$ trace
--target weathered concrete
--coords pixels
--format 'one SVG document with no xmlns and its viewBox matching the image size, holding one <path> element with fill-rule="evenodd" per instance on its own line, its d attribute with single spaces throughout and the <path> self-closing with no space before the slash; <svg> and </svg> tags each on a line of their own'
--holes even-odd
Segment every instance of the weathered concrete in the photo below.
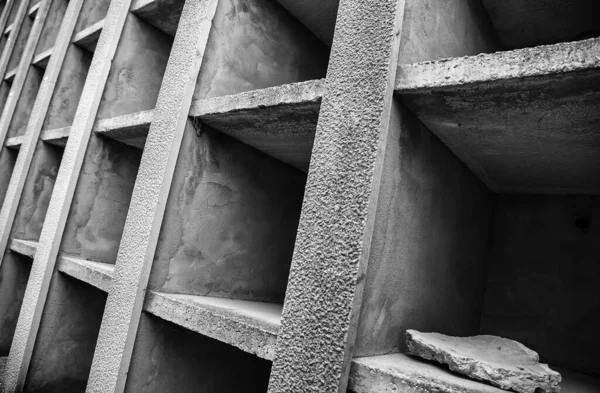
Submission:
<svg viewBox="0 0 600 393">
<path fill-rule="evenodd" d="M 175 36 L 177 28 L 183 7 L 185 1 L 177 0 L 163 0 L 159 1 L 153 0 L 137 0 L 132 3 L 131 10 L 137 16 L 171 36 Z"/>
<path fill-rule="evenodd" d="M 456 337 L 435 333 L 424 333 L 414 330 L 407 330 L 406 334 L 407 346 L 410 354 L 447 365 L 453 371 L 467 376 L 473 379 L 480 380 L 501 388 L 521 393 L 559 393 L 561 377 L 559 373 L 550 369 L 547 364 L 539 363 L 539 354 L 516 341 L 496 336 L 482 335 L 467 337 Z"/>
<path fill-rule="evenodd" d="M 33 259 L 37 250 L 37 242 L 19 239 L 13 238 L 8 245 L 8 249 L 12 251 L 28 257 Z"/>
<path fill-rule="evenodd" d="M 283 302 L 303 196 L 305 177 L 303 173 L 207 127 L 197 131 L 189 126 L 184 134 L 159 238 L 149 287 L 160 291 L 270 302 Z"/>
<path fill-rule="evenodd" d="M 18 152 L 12 149 L 8 149 L 5 147 L 0 150 L 0 207 L 3 204 L 7 191 L 9 184 L 10 179 L 17 159 Z"/>
<path fill-rule="evenodd" d="M 537 351 L 544 362 L 555 364 L 593 374 L 600 374 L 600 364 L 596 361 L 600 348 L 600 341 L 595 339 L 600 328 L 600 299 L 597 294 L 598 280 L 598 256 L 600 252 L 600 201 L 600 197 L 526 195 L 518 196 L 501 196 L 496 206 L 492 256 L 489 262 L 487 288 L 480 333 L 497 335 L 514 339 Z"/>
<path fill-rule="evenodd" d="M 406 0 L 406 6 L 402 30 L 399 59 L 399 64 L 407 64 L 419 62 L 436 60 L 444 58 L 465 56 L 493 52 L 501 49 L 495 33 L 479 0 Z"/>
<path fill-rule="evenodd" d="M 98 262 L 113 263 L 115 262 L 126 216 L 128 210 L 141 156 L 141 151 L 114 141 L 96 136 L 92 136 L 89 143 L 67 220 L 61 244 L 61 251 L 67 254 Z"/>
<path fill-rule="evenodd" d="M 40 134 L 40 139 L 45 142 L 57 146 L 64 148 L 68 139 L 72 127 L 64 127 L 62 128 L 54 129 L 45 131 Z"/>
<path fill-rule="evenodd" d="M 324 79 L 285 85 L 226 96 L 194 101 L 190 110 L 190 116 L 198 118 L 210 126 L 267 154 L 306 172 L 310 162 L 322 94 L 324 89 Z"/>
<path fill-rule="evenodd" d="M 102 29 L 104 25 L 104 19 L 103 19 L 93 24 L 77 33 L 73 38 L 73 43 L 85 49 L 91 53 L 95 51 Z"/>
<path fill-rule="evenodd" d="M 337 13 L 339 5 L 339 0 L 307 0 L 303 1 L 287 0 L 276 0 L 318 37 L 321 41 L 329 46 L 332 44 Z"/>
<path fill-rule="evenodd" d="M 128 372 L 127 384 L 124 391 L 128 393 L 146 392 L 151 393 L 161 393 L 169 391 L 185 393 L 190 393 L 206 391 L 211 392 L 242 392 L 257 393 L 266 391 L 271 366 L 270 362 L 239 350 L 233 347 L 164 321 L 144 314 L 141 319 L 137 335 L 135 349 Z"/>
<path fill-rule="evenodd" d="M 282 305 L 276 304 L 198 296 L 149 292 L 144 309 L 147 312 L 195 332 L 233 346 L 264 359 L 272 360 L 274 356 L 276 340 L 281 320 Z"/>
<path fill-rule="evenodd" d="M 600 117 L 600 38 L 578 42 L 428 63 L 399 67 L 396 89 L 402 100 L 472 171 L 495 192 L 554 193 L 600 194 L 600 134 L 596 131 Z"/>
<path fill-rule="evenodd" d="M 285 84 L 323 78 L 326 72 L 330 50 L 275 1 L 259 0 L 221 0 L 218 4 L 201 69 L 198 76 L 194 99 L 210 98 Z"/>
<path fill-rule="evenodd" d="M 29 172 L 25 181 L 15 218 L 11 232 L 11 237 L 26 240 L 38 241 L 40 237 L 46 214 L 62 157 L 62 149 L 46 144 L 42 142 L 38 142 L 35 155 L 31 164 Z"/>
<path fill-rule="evenodd" d="M 52 48 L 56 41 L 63 17 L 66 11 L 68 3 L 68 0 L 52 0 L 42 31 L 34 53 L 36 56 Z"/>
<path fill-rule="evenodd" d="M 529 1 L 525 2 L 518 0 L 482 0 L 482 3 L 488 12 L 500 39 L 507 49 L 520 48 L 588 38 L 600 35 L 600 20 L 596 17 L 600 11 L 597 1 L 593 0 L 557 0 Z"/>
<path fill-rule="evenodd" d="M 79 99 L 81 95 L 91 60 L 90 54 L 74 46 L 70 46 L 65 56 L 64 63 L 57 81 L 47 112 L 42 128 L 44 130 L 51 130 L 71 126 L 75 113 Z"/>
<path fill-rule="evenodd" d="M 113 139 L 130 146 L 143 150 L 151 122 L 153 118 L 153 110 L 138 112 L 113 118 L 99 120 L 94 127 L 94 132 L 99 135 Z"/>
<path fill-rule="evenodd" d="M 32 61 L 32 65 L 45 70 L 48 65 L 53 48 L 51 48 L 44 51 L 34 57 Z"/>
<path fill-rule="evenodd" d="M 154 108 L 172 43 L 172 38 L 132 14 L 128 14 L 123 31 L 112 65 L 108 79 L 98 111 L 97 119 L 104 119 L 147 110 Z"/>
<path fill-rule="evenodd" d="M 363 2 L 344 0 L 340 4 L 339 13 L 319 119 L 290 275 L 282 321 L 269 387 L 269 392 L 296 391 L 345 392 L 362 296 L 364 277 L 368 262 L 376 200 L 382 173 L 382 154 L 378 153 L 388 141 L 389 114 L 392 106 L 394 82 L 405 1 L 382 0 Z"/>
<path fill-rule="evenodd" d="M 31 259 L 26 256 L 7 250 L 2 259 L 2 265 L 0 265 L 0 356 L 4 356 L 8 355 L 15 330 L 20 310 L 23 300 L 31 267 Z"/>
<path fill-rule="evenodd" d="M 356 393 L 433 393 L 506 393 L 506 391 L 456 374 L 441 366 L 400 353 L 386 355 L 353 359 L 349 381 L 349 390 Z"/>
<path fill-rule="evenodd" d="M 93 25 L 100 21 L 104 20 L 107 15 L 110 3 L 110 0 L 84 0 L 83 4 L 76 23 L 74 31 L 76 35 L 80 32 Z"/>
<path fill-rule="evenodd" d="M 14 31 L 14 35 L 11 31 L 11 36 L 16 35 L 14 46 L 10 55 L 10 59 L 7 65 L 7 71 L 17 68 L 18 65 L 28 40 L 32 26 L 34 21 L 27 17 L 23 16 L 23 20 L 20 29 Z M 27 0 L 23 0 L 23 3 L 27 3 Z M 23 5 L 19 5 L 20 8 Z"/>
<path fill-rule="evenodd" d="M 18 97 L 16 105 L 12 114 L 9 114 L 7 110 L 10 108 L 6 105 L 3 112 L 3 116 L 10 116 L 12 119 L 8 128 L 8 137 L 24 135 L 26 130 L 30 115 L 43 78 L 43 71 L 38 69 L 37 67 L 28 67 L 27 74 L 23 85 L 21 93 Z"/>
<path fill-rule="evenodd" d="M 55 272 L 43 314 L 32 357 L 29 370 L 23 392 L 79 392 L 84 391 L 104 307 L 106 297 L 105 293 L 87 284 Z"/>
<path fill-rule="evenodd" d="M 473 335 L 478 333 L 485 286 L 485 263 L 490 242 L 493 212 L 493 196 L 479 180 L 419 121 L 395 99 L 390 124 L 389 136 L 385 147 L 381 185 L 379 190 L 369 262 L 357 335 L 353 354 L 357 357 L 379 355 L 405 350 L 404 331 L 410 328 L 428 331 L 437 331 L 455 335 Z"/>
<path fill-rule="evenodd" d="M 89 261 L 82 259 L 69 256 L 61 255 L 57 263 L 56 269 L 61 272 L 95 287 L 107 293 L 108 293 L 112 279 L 114 275 L 114 265 L 105 263 Z"/>
</svg>

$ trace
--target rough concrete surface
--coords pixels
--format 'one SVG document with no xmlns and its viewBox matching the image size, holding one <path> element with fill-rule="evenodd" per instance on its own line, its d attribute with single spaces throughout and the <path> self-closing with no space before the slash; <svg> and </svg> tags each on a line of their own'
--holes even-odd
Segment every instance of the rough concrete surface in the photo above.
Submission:
<svg viewBox="0 0 600 393">
<path fill-rule="evenodd" d="M 56 269 L 61 272 L 79 280 L 89 284 L 107 293 L 108 293 L 112 279 L 114 275 L 114 265 L 105 263 L 90 261 L 69 256 L 61 255 L 57 263 Z"/>
<path fill-rule="evenodd" d="M 321 41 L 329 46 L 332 45 L 337 14 L 339 4 L 339 0 L 306 0 L 302 1 L 288 0 L 276 0 L 296 18 L 316 35 Z"/>
<path fill-rule="evenodd" d="M 185 1 L 177 0 L 164 0 L 160 1 L 148 0 L 135 0 L 131 7 L 131 12 L 132 12 L 152 25 L 158 28 L 171 36 L 175 36 L 177 28 L 183 7 Z"/>
<path fill-rule="evenodd" d="M 55 0 L 52 1 L 41 32 L 39 40 L 35 49 L 34 56 L 36 56 L 52 48 L 56 40 L 62 20 L 67 8 L 68 0 Z"/>
<path fill-rule="evenodd" d="M 12 251 L 28 257 L 32 259 L 34 258 L 37 248 L 37 242 L 30 241 L 18 239 L 11 239 L 10 244 L 9 242 L 8 248 Z"/>
<path fill-rule="evenodd" d="M 189 116 L 196 117 L 213 128 L 280 160 L 306 172 L 310 162 L 322 94 L 324 89 L 324 79 L 290 84 L 202 100 L 193 101 Z"/>
<path fill-rule="evenodd" d="M 19 152 L 3 147 L 0 152 L 0 207 L 3 204 L 9 184 L 10 179 L 14 168 L 18 153 Z"/>
<path fill-rule="evenodd" d="M 73 43 L 82 48 L 92 53 L 95 51 L 98 41 L 104 25 L 104 19 L 102 19 L 80 31 L 73 38 Z"/>
<path fill-rule="evenodd" d="M 7 356 L 9 352 L 16 326 L 20 308 L 22 304 L 31 267 L 31 259 L 23 255 L 7 250 L 3 257 L 2 264 L 0 267 L 0 356 Z"/>
<path fill-rule="evenodd" d="M 43 71 L 38 69 L 35 67 L 29 67 L 27 73 L 21 93 L 18 98 L 11 120 L 8 130 L 8 137 L 24 135 L 29 119 L 43 76 Z M 3 113 L 7 112 L 5 109 Z"/>
<path fill-rule="evenodd" d="M 26 46 L 30 31 L 34 22 L 30 18 L 24 17 L 21 26 L 16 35 L 15 43 L 10 56 L 10 59 L 7 66 L 7 70 L 11 70 L 16 68 L 19 64 L 21 57 Z"/>
<path fill-rule="evenodd" d="M 76 34 L 102 20 L 106 17 L 108 9 L 110 4 L 110 0 L 84 0 L 74 31 Z"/>
<path fill-rule="evenodd" d="M 149 129 L 153 116 L 153 109 L 144 111 L 97 121 L 94 127 L 94 132 L 99 135 L 114 139 L 120 142 L 137 148 L 143 151 Z"/>
<path fill-rule="evenodd" d="M 550 369 L 547 364 L 539 364 L 539 354 L 518 342 L 497 336 L 483 335 L 468 337 L 454 337 L 436 333 L 424 333 L 413 330 L 407 330 L 406 334 L 407 346 L 410 354 L 448 365 L 451 370 L 475 379 L 484 381 L 506 390 L 510 390 L 520 393 L 556 393 L 560 392 L 559 384 L 561 380 L 560 374 Z"/>
<path fill-rule="evenodd" d="M 203 62 L 200 70 L 194 95 L 194 100 L 216 97 L 285 84 L 323 78 L 326 73 L 328 63 L 329 49 L 275 1 L 267 0 L 221 0 L 218 4 Z"/>
</svg>

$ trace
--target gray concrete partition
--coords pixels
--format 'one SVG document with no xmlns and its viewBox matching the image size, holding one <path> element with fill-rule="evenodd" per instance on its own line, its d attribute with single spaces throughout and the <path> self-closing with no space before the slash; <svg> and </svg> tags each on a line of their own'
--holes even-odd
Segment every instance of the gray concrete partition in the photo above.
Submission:
<svg viewBox="0 0 600 393">
<path fill-rule="evenodd" d="M 383 0 L 364 2 L 341 0 L 335 33 L 300 222 L 284 306 L 282 322 L 269 387 L 270 392 L 312 391 L 327 392 L 345 392 L 368 258 L 381 171 L 382 147 L 386 145 L 403 19 L 405 1 Z"/>
<path fill-rule="evenodd" d="M 184 6 L 153 116 L 130 206 L 117 259 L 113 284 L 109 293 L 86 392 L 120 392 L 124 390 L 129 365 L 142 310 L 143 301 L 173 173 L 189 111 L 195 86 L 218 0 L 187 0 Z"/>
<path fill-rule="evenodd" d="M 116 50 L 131 2 L 127 0 L 111 2 L 82 94 L 73 122 L 69 139 L 67 143 L 41 235 L 37 252 L 34 261 L 5 372 L 5 392 L 17 392 L 23 389 L 50 283 L 53 274 L 58 252 L 71 203 L 100 101 L 110 69 L 112 59 Z"/>
<path fill-rule="evenodd" d="M 24 19 L 26 17 L 28 8 L 29 1 L 22 1 L 19 5 L 13 23 L 12 29 L 10 33 L 7 41 L 0 57 L 0 75 L 3 81 L 10 60 L 17 40 L 17 37 Z M 10 12 L 7 12 L 7 15 L 10 15 Z"/>
</svg>

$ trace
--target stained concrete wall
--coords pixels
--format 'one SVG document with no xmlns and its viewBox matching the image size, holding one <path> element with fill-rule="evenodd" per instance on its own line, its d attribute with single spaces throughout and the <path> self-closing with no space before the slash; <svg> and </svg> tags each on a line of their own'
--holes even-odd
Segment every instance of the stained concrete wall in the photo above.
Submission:
<svg viewBox="0 0 600 393">
<path fill-rule="evenodd" d="M 25 291 L 31 268 L 32 260 L 25 256 L 7 250 L 4 255 L 0 267 L 0 356 L 7 356 L 11 345 Z"/>
<path fill-rule="evenodd" d="M 25 134 L 27 125 L 43 76 L 43 70 L 33 66 L 29 66 L 28 70 L 21 94 L 18 99 L 8 130 L 8 137 L 19 136 Z"/>
<path fill-rule="evenodd" d="M 120 143 L 110 139 L 92 135 L 90 140 L 69 213 L 61 245 L 61 251 L 67 254 L 98 262 L 115 263 L 118 249 L 141 157 L 141 150 Z"/>
<path fill-rule="evenodd" d="M 39 393 L 83 392 L 85 389 L 106 300 L 106 293 L 86 284 L 55 271 L 50 287 L 49 294 L 46 302 L 29 369 L 25 383 L 24 392 Z"/>
<path fill-rule="evenodd" d="M 494 52 L 502 49 L 489 19 L 479 0 L 406 0 L 399 59 L 399 64 L 405 64 L 435 60 L 443 58 L 463 56 Z"/>
<path fill-rule="evenodd" d="M 23 190 L 12 228 L 11 237 L 26 240 L 31 240 L 35 241 L 39 240 L 42 228 L 54 186 L 56 178 L 62 157 L 63 149 L 40 141 L 37 144 L 33 160 L 28 173 Z"/>
<path fill-rule="evenodd" d="M 60 128 L 72 125 L 73 120 L 79 99 L 81 95 L 91 61 L 92 56 L 88 52 L 71 44 L 68 49 L 51 99 L 42 130 L 48 130 Z"/>
<path fill-rule="evenodd" d="M 148 315 L 142 315 L 136 339 L 125 388 L 125 393 L 136 393 L 140 392 L 151 393 L 176 392 L 187 393 L 266 392 L 271 366 L 270 362 L 228 345 Z"/>
<path fill-rule="evenodd" d="M 357 337 L 353 354 L 359 356 L 379 355 L 404 350 L 404 333 L 407 328 L 440 332 L 453 335 L 470 335 L 478 332 L 485 284 L 485 266 L 492 225 L 493 196 L 479 180 L 422 124 L 395 99 L 389 138 L 386 146 L 381 186 L 379 191 L 372 243 Z"/>
<path fill-rule="evenodd" d="M 274 0 L 221 0 L 218 4 L 194 94 L 194 99 L 199 99 L 220 96 L 296 82 L 325 78 L 330 50 Z"/>
<path fill-rule="evenodd" d="M 481 333 L 495 334 L 514 339 L 539 352 L 543 361 L 596 374 L 600 373 L 600 364 L 597 360 L 597 354 L 600 350 L 600 342 L 597 337 L 600 330 L 600 297 L 598 289 L 600 270 L 600 197 L 533 195 L 502 195 L 497 202 L 495 215 L 493 253 L 490 263 L 484 310 L 481 327 Z"/>
<path fill-rule="evenodd" d="M 172 38 L 166 34 L 130 13 L 127 18 L 108 78 L 101 102 L 99 106 L 97 117 L 99 119 L 109 118 L 154 108 L 172 44 Z"/>
<path fill-rule="evenodd" d="M 14 69 L 18 66 L 20 59 L 28 39 L 29 33 L 33 24 L 33 20 L 27 16 L 25 16 L 21 25 L 21 27 L 16 37 L 15 44 L 12 51 L 11 55 L 6 71 L 10 71 Z M 19 8 L 18 4 L 13 4 L 13 11 Z M 12 31 L 11 34 L 15 34 Z"/>
<path fill-rule="evenodd" d="M 37 45 L 35 51 L 35 56 L 53 47 L 64 15 L 68 4 L 68 0 L 53 0 L 49 10 Z"/>
<path fill-rule="evenodd" d="M 74 30 L 75 34 L 99 21 L 104 19 L 106 17 L 109 5 L 110 5 L 110 0 L 84 0 L 76 25 Z"/>
<path fill-rule="evenodd" d="M 5 148 L 1 148 L 0 151 L 0 206 L 2 206 L 9 184 L 17 157 L 18 151 L 11 149 Z"/>
<path fill-rule="evenodd" d="M 188 123 L 182 143 L 154 260 L 150 287 L 169 292 L 276 302 L 282 302 L 284 298 L 303 196 L 306 177 L 304 173 L 205 126 L 197 136 L 193 127 Z"/>
</svg>

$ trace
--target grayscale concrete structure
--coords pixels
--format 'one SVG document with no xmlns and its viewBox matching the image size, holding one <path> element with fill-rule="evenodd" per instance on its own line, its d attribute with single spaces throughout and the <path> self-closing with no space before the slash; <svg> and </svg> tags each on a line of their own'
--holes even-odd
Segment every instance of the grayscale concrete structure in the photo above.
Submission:
<svg viewBox="0 0 600 393">
<path fill-rule="evenodd" d="M 600 27 L 596 2 L 473 0 L 0 0 L 0 392 L 235 392 L 503 392 L 406 354 L 404 335 L 408 328 L 457 336 L 492 334 L 517 340 L 539 352 L 541 359 L 562 374 L 565 393 L 600 392 L 598 265 L 600 253 Z"/>
</svg>

